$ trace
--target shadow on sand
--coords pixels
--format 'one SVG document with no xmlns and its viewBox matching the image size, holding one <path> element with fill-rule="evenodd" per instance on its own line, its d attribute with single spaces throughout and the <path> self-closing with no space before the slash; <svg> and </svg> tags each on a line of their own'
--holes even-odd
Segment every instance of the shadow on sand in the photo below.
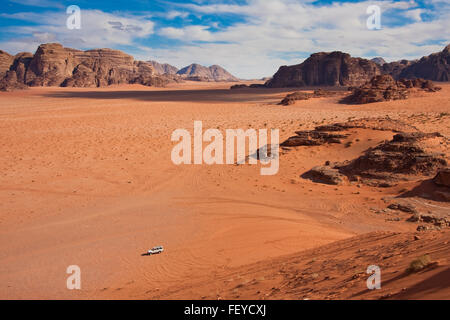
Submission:
<svg viewBox="0 0 450 320">
<path fill-rule="evenodd" d="M 207 103 L 235 103 L 256 102 L 265 103 L 278 102 L 278 97 L 273 96 L 277 94 L 286 92 L 293 89 L 244 89 L 240 90 L 218 89 L 182 90 L 161 90 L 154 90 L 150 91 L 140 90 L 117 90 L 79 91 L 77 90 L 52 92 L 44 95 L 48 97 L 68 99 L 70 98 L 87 99 L 100 99 L 104 100 L 113 99 L 128 99 L 144 101 L 163 102 L 184 102 Z"/>
</svg>

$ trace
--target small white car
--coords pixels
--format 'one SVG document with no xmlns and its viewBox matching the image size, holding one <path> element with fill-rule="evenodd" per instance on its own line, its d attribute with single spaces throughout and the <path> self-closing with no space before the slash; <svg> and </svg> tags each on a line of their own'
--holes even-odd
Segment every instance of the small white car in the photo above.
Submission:
<svg viewBox="0 0 450 320">
<path fill-rule="evenodd" d="M 165 249 L 161 246 L 157 246 L 159 247 L 154 247 L 147 252 L 149 256 L 150 255 L 159 254 L 163 252 L 164 250 Z"/>
</svg>

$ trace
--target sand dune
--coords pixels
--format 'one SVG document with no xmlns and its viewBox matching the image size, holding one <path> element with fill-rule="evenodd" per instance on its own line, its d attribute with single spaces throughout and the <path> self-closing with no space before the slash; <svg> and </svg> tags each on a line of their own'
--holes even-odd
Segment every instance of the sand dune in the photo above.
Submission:
<svg viewBox="0 0 450 320">
<path fill-rule="evenodd" d="M 439 131 L 447 137 L 450 133 L 449 109 L 450 85 L 442 84 L 443 90 L 434 94 L 418 93 L 408 100 L 353 106 L 338 104 L 339 97 L 312 99 L 285 108 L 276 104 L 292 89 L 246 89 L 234 92 L 229 90 L 230 83 L 194 83 L 188 82 L 163 89 L 149 88 L 135 85 L 93 89 L 39 88 L 0 94 L 0 155 L 0 299 L 120 298 L 124 299 L 225 297 L 234 298 L 302 298 L 304 292 L 299 290 L 272 292 L 279 278 L 272 280 L 257 268 L 278 262 L 281 256 L 292 255 L 294 260 L 300 252 L 358 236 L 364 241 L 384 241 L 382 236 L 365 234 L 381 230 L 398 241 L 411 236 L 418 225 L 406 222 L 407 214 L 399 213 L 400 221 L 393 221 L 391 216 L 376 213 L 372 208 L 385 209 L 385 198 L 396 197 L 402 190 L 417 187 L 419 182 L 406 182 L 387 189 L 350 185 L 338 187 L 313 183 L 299 177 L 303 172 L 328 160 L 339 161 L 353 159 L 365 150 L 394 135 L 392 131 L 355 130 L 350 138 L 353 146 L 333 145 L 302 149 L 298 152 L 281 152 L 279 173 L 274 176 L 260 176 L 258 166 L 243 165 L 195 166 L 175 166 L 171 161 L 171 133 L 178 128 L 192 129 L 194 120 L 202 120 L 204 126 L 221 130 L 239 128 L 279 128 L 281 142 L 298 130 L 354 118 L 385 117 L 402 120 L 426 132 Z M 351 290 L 332 294 L 333 286 L 317 285 L 317 294 L 311 294 L 310 298 L 381 298 L 363 293 L 353 296 L 365 285 L 362 277 Z M 234 278 L 242 272 L 258 280 L 260 287 L 246 287 L 237 294 L 232 287 L 237 281 L 218 285 L 230 275 Z M 66 267 L 77 264 L 82 270 L 82 290 L 69 291 L 66 287 Z M 419 289 L 397 293 L 398 281 L 385 284 L 397 297 L 418 298 L 422 295 Z M 163 245 L 167 250 L 160 256 L 142 257 L 142 253 L 155 245 Z M 339 242 L 335 245 L 347 257 L 359 247 Z M 443 260 L 430 276 L 445 277 L 448 261 Z M 448 210 L 448 203 L 418 199 L 422 203 Z M 361 270 L 371 261 L 370 256 L 355 262 L 356 269 Z M 430 297 L 448 298 L 448 291 L 437 288 Z M 383 247 L 376 247 L 377 255 L 387 254 L 390 243 Z M 400 271 L 413 255 L 408 253 L 398 266 Z M 448 232 L 438 236 L 431 233 L 425 237 L 448 239 Z M 318 259 L 329 259 L 332 251 L 320 254 Z M 448 257 L 448 252 L 439 247 L 438 256 Z M 416 286 L 428 277 L 417 276 Z M 341 277 L 350 275 L 349 266 Z M 311 259 L 313 252 L 303 253 Z"/>
</svg>

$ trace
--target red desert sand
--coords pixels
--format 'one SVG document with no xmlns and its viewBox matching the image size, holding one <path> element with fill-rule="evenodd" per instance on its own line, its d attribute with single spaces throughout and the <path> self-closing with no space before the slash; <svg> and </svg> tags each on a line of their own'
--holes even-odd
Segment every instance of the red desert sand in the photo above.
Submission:
<svg viewBox="0 0 450 320">
<path fill-rule="evenodd" d="M 418 92 L 409 99 L 354 106 L 339 103 L 339 96 L 309 99 L 286 107 L 277 105 L 290 89 L 253 89 L 229 90 L 231 83 L 201 83 L 188 82 L 163 88 L 149 88 L 137 85 L 119 86 L 100 89 L 36 88 L 0 94 L 0 299 L 330 299 L 367 299 L 396 298 L 407 299 L 450 298 L 449 247 L 450 234 L 447 228 L 416 232 L 418 224 L 407 221 L 411 214 L 385 208 L 406 190 L 428 188 L 419 181 L 403 181 L 392 187 L 380 188 L 352 183 L 336 186 L 317 183 L 300 177 L 303 173 L 328 161 L 338 162 L 357 158 L 366 150 L 392 138 L 395 132 L 388 130 L 353 129 L 349 131 L 351 144 L 329 144 L 313 147 L 298 147 L 293 150 L 281 149 L 279 174 L 261 177 L 259 165 L 173 165 L 170 156 L 175 143 L 170 140 L 173 131 L 182 128 L 192 131 L 194 120 L 203 120 L 203 127 L 220 129 L 279 128 L 281 142 L 292 136 L 295 131 L 312 129 L 316 126 L 370 117 L 379 117 L 400 120 L 424 132 L 439 132 L 448 138 L 450 132 L 450 84 L 439 84 L 443 89 L 435 93 Z M 432 200 L 412 195 L 407 199 L 425 212 L 449 212 L 450 202 Z M 382 272 L 382 289 L 369 291 L 366 286 L 368 265 L 378 265 Z M 81 267 L 81 290 L 67 290 L 67 270 L 71 264 Z M 412 273 L 406 271 L 412 260 L 427 254 L 433 262 L 422 270 Z M 140 256 L 149 249 L 161 245 L 166 250 L 158 256 Z"/>
</svg>

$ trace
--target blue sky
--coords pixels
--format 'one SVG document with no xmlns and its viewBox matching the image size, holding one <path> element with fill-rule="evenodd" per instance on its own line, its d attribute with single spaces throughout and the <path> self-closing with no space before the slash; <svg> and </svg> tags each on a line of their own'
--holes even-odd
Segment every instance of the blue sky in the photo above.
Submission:
<svg viewBox="0 0 450 320">
<path fill-rule="evenodd" d="M 67 1 L 45 0 L 3 0 L 0 12 L 0 48 L 13 54 L 23 51 L 34 52 L 39 44 L 49 42 L 60 42 L 65 46 L 81 49 L 102 48 L 106 47 L 122 50 L 142 60 L 155 60 L 181 67 L 195 62 L 205 65 L 220 64 L 237 76 L 244 78 L 258 78 L 272 75 L 280 66 L 300 63 L 313 52 L 338 50 L 366 58 L 381 56 L 390 61 L 403 58 L 414 59 L 440 50 L 450 42 L 450 0 L 363 1 L 301 0 L 192 0 L 188 1 L 166 0 Z M 69 30 L 66 26 L 66 9 L 70 4 L 81 7 L 81 30 Z M 371 5 L 378 5 L 381 11 L 381 30 L 368 30 L 366 22 L 369 16 L 366 9 Z"/>
</svg>

